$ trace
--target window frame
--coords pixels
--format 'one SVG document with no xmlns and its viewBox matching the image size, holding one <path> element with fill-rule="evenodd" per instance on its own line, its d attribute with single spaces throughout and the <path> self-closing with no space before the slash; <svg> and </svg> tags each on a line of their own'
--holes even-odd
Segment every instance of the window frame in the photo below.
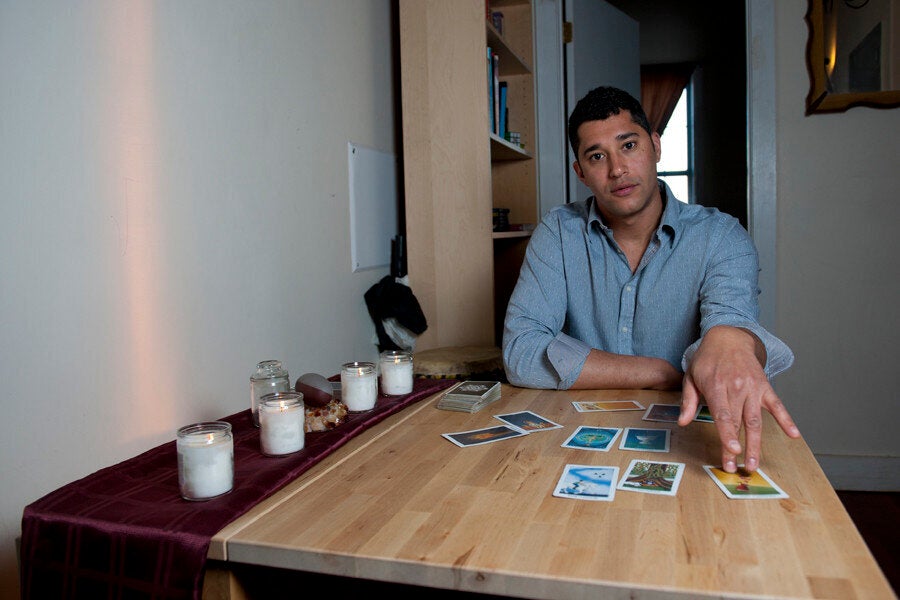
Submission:
<svg viewBox="0 0 900 600">
<path fill-rule="evenodd" d="M 685 170 L 668 171 L 658 171 L 657 176 L 662 179 L 667 176 L 686 176 L 688 187 L 688 197 L 683 200 L 689 204 L 695 203 L 695 196 L 694 141 L 694 117 L 693 94 L 693 81 L 690 81 L 685 87 L 682 93 L 685 103 L 686 121 L 687 167 Z M 665 129 L 661 138 L 665 137 Z"/>
</svg>

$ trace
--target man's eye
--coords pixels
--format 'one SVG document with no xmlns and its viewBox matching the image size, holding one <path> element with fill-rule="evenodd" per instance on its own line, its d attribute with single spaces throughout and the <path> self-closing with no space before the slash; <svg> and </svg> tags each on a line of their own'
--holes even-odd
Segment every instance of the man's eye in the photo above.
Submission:
<svg viewBox="0 0 900 600">
<path fill-rule="evenodd" d="M 604 155 L 601 153 L 595 153 L 591 155 L 590 159 L 593 161 L 598 161 L 603 159 Z"/>
<path fill-rule="evenodd" d="M 630 150 L 636 147 L 636 142 L 630 141 L 624 144 L 623 148 L 627 150 Z"/>
</svg>

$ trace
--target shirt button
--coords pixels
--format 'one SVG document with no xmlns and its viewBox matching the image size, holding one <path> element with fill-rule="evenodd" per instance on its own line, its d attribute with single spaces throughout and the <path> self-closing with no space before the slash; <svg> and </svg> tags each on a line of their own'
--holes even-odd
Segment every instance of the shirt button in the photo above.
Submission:
<svg viewBox="0 0 900 600">
<path fill-rule="evenodd" d="M 628 285 L 627 285 L 625 289 L 627 292 L 631 292 L 632 290 L 632 286 Z"/>
<path fill-rule="evenodd" d="M 623 333 L 627 333 L 628 331 L 628 327 L 624 327 L 624 325 L 621 329 L 621 330 Z"/>
</svg>

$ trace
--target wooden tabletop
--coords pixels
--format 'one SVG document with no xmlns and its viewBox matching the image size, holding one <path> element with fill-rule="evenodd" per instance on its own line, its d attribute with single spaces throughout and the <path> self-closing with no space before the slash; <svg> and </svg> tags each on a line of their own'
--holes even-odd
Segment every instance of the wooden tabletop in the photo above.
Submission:
<svg viewBox="0 0 900 600">
<path fill-rule="evenodd" d="M 647 407 L 654 403 L 678 404 L 678 393 L 639 390 L 575 391 L 530 390 L 503 385 L 501 399 L 475 414 L 437 410 L 434 397 L 412 406 L 369 429 L 213 537 L 205 595 L 210 598 L 230 595 L 216 574 L 232 565 L 257 565 L 415 585 L 518 597 L 553 599 L 576 598 L 897 598 L 805 442 L 786 438 L 768 414 L 764 426 L 762 469 L 790 497 L 775 499 L 728 499 L 701 467 L 718 464 L 720 450 L 714 424 L 695 422 L 688 426 L 642 420 L 643 411 L 581 413 L 572 407 L 575 400 L 632 399 Z M 566 464 L 618 466 L 620 478 L 634 458 L 683 463 L 687 466 L 675 497 L 618 489 L 612 502 L 595 502 L 555 497 L 551 494 Z M 669 453 L 622 451 L 617 442 L 605 452 L 560 447 L 579 425 L 614 427 L 662 427 L 672 429 Z M 564 427 L 477 446 L 458 447 L 440 435 L 499 424 L 493 415 L 528 409 Z"/>
</svg>

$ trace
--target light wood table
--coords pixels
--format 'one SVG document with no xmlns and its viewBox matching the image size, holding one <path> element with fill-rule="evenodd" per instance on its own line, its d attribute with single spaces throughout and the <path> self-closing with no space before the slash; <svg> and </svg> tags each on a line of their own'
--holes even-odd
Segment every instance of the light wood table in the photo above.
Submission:
<svg viewBox="0 0 900 600">
<path fill-rule="evenodd" d="M 213 539 L 204 593 L 207 598 L 263 596 L 233 574 L 250 565 L 513 597 L 553 599 L 578 598 L 897 598 L 805 442 L 786 438 L 767 413 L 764 429 L 762 469 L 790 496 L 785 499 L 728 499 L 701 467 L 719 462 L 719 444 L 714 424 L 695 422 L 687 427 L 642 420 L 643 411 L 579 413 L 571 406 L 574 400 L 633 399 L 648 407 L 653 403 L 679 403 L 678 393 L 630 390 L 573 392 L 519 389 L 504 384 L 501 399 L 474 415 L 435 409 L 436 396 L 412 406 L 369 429 L 221 531 Z M 686 469 L 676 497 L 617 490 L 613 502 L 594 502 L 552 497 L 552 491 L 567 463 L 618 466 L 622 476 L 634 457 L 686 463 Z M 613 447 L 606 453 L 560 447 L 579 424 L 618 427 L 668 427 L 672 429 L 670 453 L 633 452 Z M 498 424 L 492 415 L 529 409 L 565 427 L 463 449 L 440 435 Z"/>
</svg>

